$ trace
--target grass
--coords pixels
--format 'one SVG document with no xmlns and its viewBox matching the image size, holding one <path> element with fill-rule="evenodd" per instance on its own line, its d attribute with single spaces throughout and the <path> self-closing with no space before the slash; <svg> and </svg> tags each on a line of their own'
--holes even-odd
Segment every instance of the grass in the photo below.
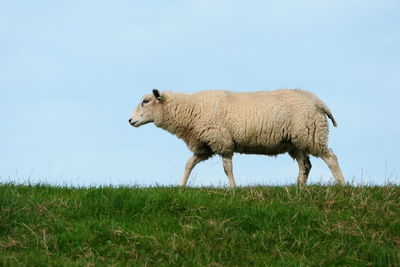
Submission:
<svg viewBox="0 0 400 267">
<path fill-rule="evenodd" d="M 92 188 L 80 189 L 44 186 L 39 185 L 31 186 L 5 184 L 0 186 L 0 266 L 210 266 L 400 266 L 400 188 L 396 186 L 374 187 L 342 187 L 313 185 L 301 190 L 294 186 L 284 187 L 251 187 L 235 189 L 194 188 L 181 191 L 176 188 Z"/>
</svg>

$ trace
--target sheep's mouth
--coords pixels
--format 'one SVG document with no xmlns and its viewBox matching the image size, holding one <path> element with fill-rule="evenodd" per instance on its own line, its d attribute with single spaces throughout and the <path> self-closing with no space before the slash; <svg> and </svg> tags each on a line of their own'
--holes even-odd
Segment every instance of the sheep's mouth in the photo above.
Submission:
<svg viewBox="0 0 400 267">
<path fill-rule="evenodd" d="M 138 121 L 137 119 L 136 121 L 134 121 L 130 122 L 130 125 L 134 127 L 138 127 L 140 125 L 137 125 Z"/>
</svg>

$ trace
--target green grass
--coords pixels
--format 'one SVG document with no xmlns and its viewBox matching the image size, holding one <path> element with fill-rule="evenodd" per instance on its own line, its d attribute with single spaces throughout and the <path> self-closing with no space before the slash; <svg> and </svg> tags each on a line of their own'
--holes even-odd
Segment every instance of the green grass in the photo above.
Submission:
<svg viewBox="0 0 400 267">
<path fill-rule="evenodd" d="M 176 188 L 97 188 L 79 189 L 44 186 L 20 186 L 7 184 L 0 186 L 0 266 L 214 266 L 400 266 L 400 190 L 399 186 L 364 187 L 308 186 L 303 191 L 294 186 L 286 187 L 252 187 L 235 189 L 194 188 L 181 191 Z"/>
</svg>

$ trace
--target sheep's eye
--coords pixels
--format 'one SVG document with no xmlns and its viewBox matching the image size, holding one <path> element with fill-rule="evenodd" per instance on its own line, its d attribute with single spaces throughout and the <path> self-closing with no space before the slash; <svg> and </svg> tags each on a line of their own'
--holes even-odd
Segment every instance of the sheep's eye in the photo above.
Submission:
<svg viewBox="0 0 400 267">
<path fill-rule="evenodd" d="M 144 99 L 142 103 L 143 104 L 149 103 L 150 101 L 150 99 Z"/>
</svg>

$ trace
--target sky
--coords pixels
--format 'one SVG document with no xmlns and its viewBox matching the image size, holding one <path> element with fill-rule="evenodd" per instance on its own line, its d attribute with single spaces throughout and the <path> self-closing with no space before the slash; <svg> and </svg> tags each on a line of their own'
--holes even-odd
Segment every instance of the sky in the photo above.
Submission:
<svg viewBox="0 0 400 267">
<path fill-rule="evenodd" d="M 169 186 L 178 184 L 187 160 L 191 155 L 183 141 L 151 124 L 135 129 L 128 124 L 129 117 L 143 95 L 155 88 L 188 93 L 208 89 L 227 89 L 240 92 L 289 88 L 301 88 L 315 93 L 329 106 L 338 123 L 338 129 L 331 126 L 329 145 L 337 155 L 346 180 L 351 183 L 381 185 L 392 183 L 400 184 L 400 129 L 398 117 L 400 113 L 400 2 L 396 0 L 348 0 L 326 1 L 321 0 L 245 1 L 228 0 L 114 1 L 25 1 L 17 0 L 0 2 L 0 183 L 40 183 L 64 186 Z M 239 186 L 256 185 L 284 185 L 296 183 L 298 165 L 286 154 L 273 157 L 235 154 L 233 161 L 236 181 Z M 197 165 L 189 181 L 189 186 L 228 186 L 219 156 Z M 309 183 L 329 183 L 333 181 L 332 174 L 321 159 L 313 158 Z"/>
</svg>

